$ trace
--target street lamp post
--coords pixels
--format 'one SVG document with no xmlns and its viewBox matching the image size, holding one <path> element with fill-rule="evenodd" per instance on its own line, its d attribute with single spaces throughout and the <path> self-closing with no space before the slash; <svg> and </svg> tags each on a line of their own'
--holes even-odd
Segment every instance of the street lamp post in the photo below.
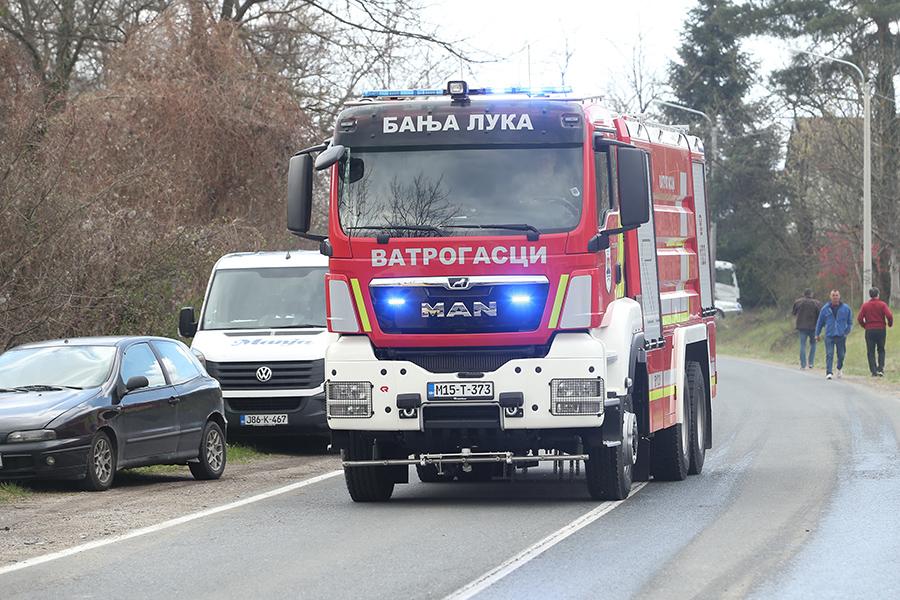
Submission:
<svg viewBox="0 0 900 600">
<path fill-rule="evenodd" d="M 867 297 L 867 291 L 872 285 L 872 227 L 871 202 L 871 84 L 866 78 L 860 67 L 849 61 L 791 47 L 792 52 L 804 54 L 852 67 L 861 78 L 861 91 L 863 98 L 864 126 L 863 155 L 864 167 L 863 214 L 863 285 L 862 294 L 864 302 Z"/>
</svg>

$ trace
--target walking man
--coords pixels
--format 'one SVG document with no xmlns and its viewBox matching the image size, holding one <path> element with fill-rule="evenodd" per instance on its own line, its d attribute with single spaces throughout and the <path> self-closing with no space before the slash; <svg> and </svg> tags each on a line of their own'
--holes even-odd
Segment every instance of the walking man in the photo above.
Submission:
<svg viewBox="0 0 900 600">
<path fill-rule="evenodd" d="M 819 313 L 822 307 L 821 303 L 812 297 L 812 290 L 808 288 L 803 291 L 803 296 L 795 301 L 791 312 L 796 318 L 795 326 L 798 333 L 800 345 L 800 361 L 801 369 L 813 368 L 816 349 L 816 339 L 815 330 Z M 809 352 L 807 361 L 806 349 L 807 341 L 809 345 Z"/>
<path fill-rule="evenodd" d="M 869 290 L 870 300 L 864 303 L 860 309 L 857 318 L 858 323 L 865 329 L 865 335 L 869 368 L 872 376 L 884 376 L 885 356 L 886 327 L 893 327 L 893 316 L 887 304 L 879 299 L 879 289 L 874 287 Z M 877 363 L 876 360 L 876 348 L 877 350 Z"/>
<path fill-rule="evenodd" d="M 824 306 L 820 311 L 816 326 L 816 336 L 819 340 L 823 329 L 825 330 L 826 362 L 826 379 L 832 379 L 833 375 L 832 365 L 833 366 L 835 350 L 837 351 L 836 376 L 842 378 L 842 369 L 846 352 L 846 339 L 852 327 L 853 316 L 850 307 L 841 301 L 841 296 L 839 290 L 831 290 L 830 295 L 830 303 Z"/>
</svg>

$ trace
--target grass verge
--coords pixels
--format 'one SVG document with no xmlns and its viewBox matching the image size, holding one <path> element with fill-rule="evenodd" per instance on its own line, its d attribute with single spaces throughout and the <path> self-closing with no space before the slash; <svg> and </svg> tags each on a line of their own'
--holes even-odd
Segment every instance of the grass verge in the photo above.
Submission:
<svg viewBox="0 0 900 600">
<path fill-rule="evenodd" d="M 246 464 L 258 459 L 266 456 L 268 454 L 263 452 L 252 446 L 241 444 L 229 443 L 227 453 L 227 462 L 231 464 Z M 148 475 L 166 475 L 180 473 L 187 470 L 187 467 L 183 465 L 149 465 L 151 466 L 140 467 L 129 469 L 129 472 Z"/>
<path fill-rule="evenodd" d="M 799 367 L 799 342 L 792 315 L 773 309 L 761 309 L 745 312 L 741 315 L 720 320 L 717 326 L 717 353 L 769 360 Z M 845 374 L 870 378 L 867 359 L 864 330 L 855 324 L 847 340 L 847 353 L 843 370 Z M 900 386 L 900 328 L 888 329 L 886 348 L 886 360 L 885 377 L 877 380 L 895 387 Z M 824 340 L 817 344 L 815 359 L 815 370 L 824 376 L 825 354 Z"/>
<path fill-rule="evenodd" d="M 0 482 L 0 504 L 10 503 L 26 499 L 32 495 L 32 491 L 29 489 L 17 484 L 9 482 Z"/>
</svg>

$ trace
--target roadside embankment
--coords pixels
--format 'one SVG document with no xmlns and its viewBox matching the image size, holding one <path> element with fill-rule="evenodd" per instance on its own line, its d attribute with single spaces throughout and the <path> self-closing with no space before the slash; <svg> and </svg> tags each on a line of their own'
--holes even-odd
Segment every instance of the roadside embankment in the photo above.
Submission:
<svg viewBox="0 0 900 600">
<path fill-rule="evenodd" d="M 717 353 L 767 360 L 796 366 L 799 370 L 799 343 L 792 316 L 777 309 L 759 309 L 745 312 L 741 315 L 719 320 L 717 326 Z M 868 368 L 864 330 L 855 323 L 847 342 L 847 354 L 843 371 L 845 375 L 862 377 L 877 385 L 900 389 L 900 326 L 888 329 L 886 349 L 885 378 L 871 378 Z M 825 345 L 823 340 L 817 344 L 815 359 L 815 372 L 821 372 L 824 378 L 825 354 Z"/>
</svg>

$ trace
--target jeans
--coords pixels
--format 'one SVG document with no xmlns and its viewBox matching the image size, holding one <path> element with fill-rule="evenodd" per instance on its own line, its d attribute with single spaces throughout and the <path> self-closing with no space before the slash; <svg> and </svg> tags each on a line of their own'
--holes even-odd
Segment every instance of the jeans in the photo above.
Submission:
<svg viewBox="0 0 900 600">
<path fill-rule="evenodd" d="M 814 330 L 800 329 L 798 332 L 800 344 L 800 360 L 801 368 L 813 367 L 816 349 L 816 339 Z M 807 339 L 809 343 L 809 349 L 808 360 L 807 362 L 806 351 Z"/>
<path fill-rule="evenodd" d="M 836 368 L 841 371 L 846 353 L 846 336 L 825 336 L 826 356 L 826 374 L 833 374 L 832 368 L 835 348 L 837 351 L 837 361 Z"/>
<path fill-rule="evenodd" d="M 867 355 L 870 372 L 874 375 L 878 372 L 883 372 L 885 365 L 885 353 L 886 329 L 866 329 L 865 336 L 867 348 Z M 877 349 L 877 365 L 876 362 L 876 347 Z"/>
</svg>

